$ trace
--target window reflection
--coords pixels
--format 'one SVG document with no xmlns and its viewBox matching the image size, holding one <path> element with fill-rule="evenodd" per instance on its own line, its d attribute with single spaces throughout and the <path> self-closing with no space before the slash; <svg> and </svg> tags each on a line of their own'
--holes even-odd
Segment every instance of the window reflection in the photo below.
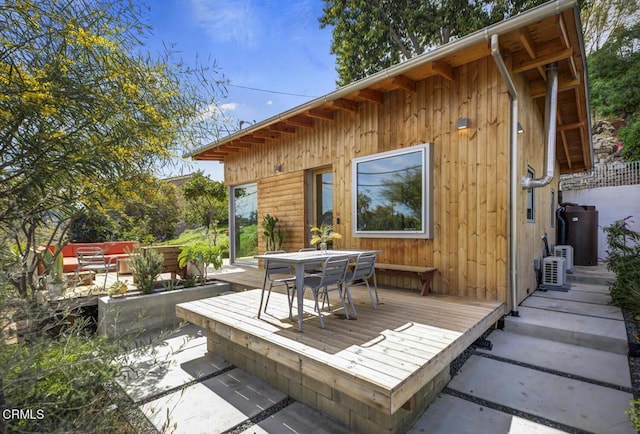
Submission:
<svg viewBox="0 0 640 434">
<path fill-rule="evenodd" d="M 354 160 L 355 168 L 354 184 L 356 197 L 355 204 L 356 232 L 361 234 L 381 232 L 389 234 L 396 233 L 420 233 L 428 235 L 426 216 L 427 161 L 426 154 L 428 145 L 422 145 L 413 149 L 381 154 Z"/>
</svg>

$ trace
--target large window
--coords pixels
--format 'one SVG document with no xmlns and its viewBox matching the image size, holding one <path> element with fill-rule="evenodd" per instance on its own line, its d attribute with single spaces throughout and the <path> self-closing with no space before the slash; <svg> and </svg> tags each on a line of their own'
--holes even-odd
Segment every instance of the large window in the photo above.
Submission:
<svg viewBox="0 0 640 434">
<path fill-rule="evenodd" d="M 353 185 L 354 235 L 362 237 L 382 237 L 431 238 L 431 147 L 429 143 L 399 150 L 353 159 Z"/>
</svg>

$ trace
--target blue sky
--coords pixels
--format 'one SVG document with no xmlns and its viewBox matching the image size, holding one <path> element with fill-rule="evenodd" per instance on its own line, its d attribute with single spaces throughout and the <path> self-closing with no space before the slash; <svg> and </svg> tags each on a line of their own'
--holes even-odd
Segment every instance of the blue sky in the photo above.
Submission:
<svg viewBox="0 0 640 434">
<path fill-rule="evenodd" d="M 152 28 L 152 37 L 144 42 L 152 54 L 161 49 L 163 43 L 171 45 L 186 62 L 195 63 L 196 55 L 201 59 L 211 59 L 230 82 L 226 98 L 220 101 L 230 117 L 250 122 L 258 122 L 330 92 L 336 89 L 335 56 L 330 54 L 331 28 L 320 29 L 318 19 L 322 14 L 323 0 L 282 1 L 272 0 L 156 0 L 149 3 L 148 23 Z M 196 164 L 193 169 L 204 169 L 213 179 L 222 180 L 222 165 L 216 162 Z M 264 92 L 247 89 L 247 87 L 272 91 Z M 276 92 L 302 95 L 293 96 Z M 187 174 L 191 169 L 183 169 Z"/>
</svg>

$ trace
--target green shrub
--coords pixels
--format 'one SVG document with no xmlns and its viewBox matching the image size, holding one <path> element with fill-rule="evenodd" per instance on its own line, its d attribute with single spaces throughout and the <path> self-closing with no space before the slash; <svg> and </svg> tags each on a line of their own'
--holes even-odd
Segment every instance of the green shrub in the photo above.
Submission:
<svg viewBox="0 0 640 434">
<path fill-rule="evenodd" d="M 148 294 L 154 291 L 156 279 L 162 271 L 164 260 L 163 254 L 151 248 L 147 249 L 137 250 L 130 256 L 130 263 L 135 284 L 143 294 Z"/>
<path fill-rule="evenodd" d="M 113 409 L 109 407 L 111 400 L 103 388 L 120 373 L 120 366 L 114 363 L 121 349 L 119 345 L 102 338 L 96 338 L 83 333 L 78 323 L 54 339 L 45 335 L 33 336 L 29 340 L 7 345 L 0 343 L 0 388 L 7 408 L 30 410 L 35 418 L 6 421 L 7 432 L 115 432 Z"/>
<path fill-rule="evenodd" d="M 610 288 L 612 300 L 615 305 L 631 310 L 636 315 L 640 314 L 640 233 L 631 230 L 628 224 L 631 217 L 626 218 L 615 222 L 610 226 L 604 228 L 609 246 L 609 252 L 606 262 L 607 268 L 616 274 L 616 280 Z"/>
<path fill-rule="evenodd" d="M 223 263 L 222 250 L 220 246 L 200 242 L 194 244 L 183 246 L 179 255 L 178 256 L 179 266 L 183 267 L 190 263 L 196 267 L 201 278 L 206 281 L 207 273 L 207 265 L 211 265 L 216 269 L 221 268 Z"/>
</svg>

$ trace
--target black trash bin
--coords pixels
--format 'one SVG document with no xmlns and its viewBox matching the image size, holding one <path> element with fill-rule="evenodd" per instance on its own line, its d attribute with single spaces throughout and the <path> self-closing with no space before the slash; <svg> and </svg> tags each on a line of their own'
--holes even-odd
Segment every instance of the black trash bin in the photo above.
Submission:
<svg viewBox="0 0 640 434">
<path fill-rule="evenodd" d="M 574 250 L 573 255 L 574 265 L 590 266 L 594 266 L 598 265 L 598 212 L 595 206 L 583 205 L 569 205 L 564 207 L 564 212 L 562 216 L 566 225 L 566 244 L 571 245 Z"/>
</svg>

